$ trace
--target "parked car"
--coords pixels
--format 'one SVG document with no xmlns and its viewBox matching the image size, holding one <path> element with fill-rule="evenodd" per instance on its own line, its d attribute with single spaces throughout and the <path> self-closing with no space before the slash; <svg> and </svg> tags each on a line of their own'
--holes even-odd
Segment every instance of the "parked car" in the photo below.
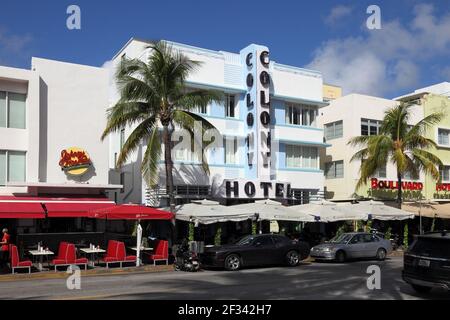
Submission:
<svg viewBox="0 0 450 320">
<path fill-rule="evenodd" d="M 375 258 L 381 261 L 385 259 L 388 254 L 392 252 L 392 247 L 390 241 L 383 238 L 375 234 L 360 232 L 353 233 L 344 233 L 323 244 L 318 245 L 312 248 L 311 251 L 310 256 L 318 260 L 334 260 L 341 263 L 349 259 L 366 258 Z"/>
<path fill-rule="evenodd" d="M 291 266 L 297 266 L 300 262 L 308 257 L 310 248 L 308 244 L 304 242 L 293 240 L 281 235 L 264 234 L 262 235 L 249 235 L 244 237 L 230 245 L 217 246 L 209 248 L 205 248 L 205 252 L 199 256 L 202 266 L 211 267 L 223 267 L 228 270 L 233 271 L 238 270 L 243 267 L 252 266 L 260 266 L 284 264 Z"/>
<path fill-rule="evenodd" d="M 404 256 L 404 268 L 402 274 L 403 280 L 411 285 L 414 290 L 420 293 L 425 293 L 430 291 L 434 288 L 443 288 L 450 291 L 450 232 L 438 232 L 417 236 Z"/>
</svg>

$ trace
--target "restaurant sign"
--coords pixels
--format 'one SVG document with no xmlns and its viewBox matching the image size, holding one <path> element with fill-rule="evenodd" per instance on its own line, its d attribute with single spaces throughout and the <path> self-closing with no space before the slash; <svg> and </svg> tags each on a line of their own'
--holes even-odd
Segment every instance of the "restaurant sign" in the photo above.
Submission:
<svg viewBox="0 0 450 320">
<path fill-rule="evenodd" d="M 86 173 L 92 165 L 91 159 L 86 151 L 82 149 L 76 147 L 72 147 L 62 151 L 59 163 L 59 165 L 64 172 L 70 175 L 76 176 L 80 176 Z"/>
<path fill-rule="evenodd" d="M 379 180 L 375 178 L 371 178 L 371 188 L 375 190 L 380 189 L 397 190 L 398 188 L 398 182 L 396 181 L 387 181 Z M 419 182 L 402 182 L 401 186 L 402 190 L 415 191 L 422 191 L 424 186 L 423 183 Z"/>
</svg>

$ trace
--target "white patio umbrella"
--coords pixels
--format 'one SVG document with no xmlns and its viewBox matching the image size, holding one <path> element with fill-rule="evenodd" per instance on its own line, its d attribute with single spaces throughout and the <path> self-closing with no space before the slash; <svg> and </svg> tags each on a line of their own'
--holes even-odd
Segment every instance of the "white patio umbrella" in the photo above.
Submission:
<svg viewBox="0 0 450 320">
<path fill-rule="evenodd" d="M 176 219 L 182 221 L 193 222 L 197 224 L 212 224 L 220 222 L 226 222 L 230 221 L 235 222 L 243 221 L 254 218 L 254 214 L 245 210 L 241 210 L 235 206 L 226 206 L 222 205 L 218 202 L 207 200 L 203 200 L 199 201 L 194 201 L 188 204 L 181 205 L 176 207 Z"/>
<path fill-rule="evenodd" d="M 394 220 L 401 220 L 414 219 L 414 213 L 403 210 L 386 205 L 382 202 L 372 201 L 366 201 L 355 204 L 351 204 L 351 211 L 357 212 L 368 215 L 370 219 L 377 220 L 381 220 L 385 221 Z"/>
<path fill-rule="evenodd" d="M 137 245 L 136 250 L 137 248 L 136 261 L 136 266 L 139 267 L 141 263 L 140 258 L 140 251 L 142 240 L 142 233 L 143 231 L 139 220 L 137 228 Z"/>
<path fill-rule="evenodd" d="M 259 200 L 254 203 L 240 204 L 232 207 L 249 213 L 254 215 L 258 214 L 260 220 L 270 220 L 287 221 L 306 222 L 310 222 L 314 221 L 314 217 L 303 212 L 297 210 L 293 210 L 292 207 L 285 206 L 278 202 L 270 200 Z"/>
<path fill-rule="evenodd" d="M 367 220 L 369 214 L 362 212 L 352 210 L 350 204 L 340 204 L 324 200 L 320 201 L 316 201 L 303 205 L 299 205 L 291 207 L 292 209 L 297 211 L 309 215 L 313 217 L 313 221 L 320 222 L 334 222 L 338 221 L 361 220 Z"/>
</svg>

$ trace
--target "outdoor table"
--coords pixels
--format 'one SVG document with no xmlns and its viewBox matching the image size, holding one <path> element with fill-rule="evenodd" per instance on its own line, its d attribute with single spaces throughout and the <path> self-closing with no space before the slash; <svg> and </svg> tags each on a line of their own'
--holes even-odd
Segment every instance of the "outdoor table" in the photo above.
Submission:
<svg viewBox="0 0 450 320">
<path fill-rule="evenodd" d="M 53 252 L 49 250 L 40 251 L 38 250 L 30 250 L 29 253 L 34 257 L 32 258 L 37 257 L 39 258 L 38 265 L 38 269 L 39 271 L 43 271 L 43 257 L 45 256 L 47 257 L 47 261 L 49 264 L 48 257 L 50 255 L 54 255 L 54 252 Z"/>
<path fill-rule="evenodd" d="M 141 255 L 142 252 L 148 251 L 152 251 L 154 249 L 150 247 L 142 247 L 138 250 L 140 250 L 139 258 L 138 256 L 140 263 L 138 264 L 141 264 L 142 260 L 140 255 Z M 128 248 L 134 251 L 137 252 L 137 248 L 136 246 L 134 247 L 130 247 Z"/>
<path fill-rule="evenodd" d="M 107 252 L 106 251 L 106 250 L 98 248 L 80 248 L 79 250 L 86 254 L 87 255 L 91 255 L 92 259 L 93 260 L 89 260 L 89 265 L 93 267 L 95 266 L 95 261 L 96 259 L 99 264 L 98 256 L 96 255 Z"/>
</svg>

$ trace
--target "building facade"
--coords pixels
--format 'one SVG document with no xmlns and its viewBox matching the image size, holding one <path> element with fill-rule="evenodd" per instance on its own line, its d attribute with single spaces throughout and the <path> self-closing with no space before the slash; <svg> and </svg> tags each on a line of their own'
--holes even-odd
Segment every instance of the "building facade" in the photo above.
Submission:
<svg viewBox="0 0 450 320">
<path fill-rule="evenodd" d="M 181 202 L 188 199 L 211 198 L 227 202 L 266 198 L 286 200 L 308 201 L 323 195 L 324 176 L 320 166 L 320 150 L 327 146 L 323 140 L 323 131 L 318 122 L 319 111 L 326 105 L 323 100 L 323 79 L 319 72 L 283 65 L 270 60 L 270 48 L 252 44 L 237 53 L 210 50 L 169 42 L 168 44 L 193 60 L 202 62 L 200 68 L 189 76 L 187 83 L 190 88 L 214 89 L 223 92 L 225 98 L 223 103 L 214 103 L 196 113 L 218 128 L 223 144 L 206 150 L 210 173 L 206 174 L 194 153 L 190 150 L 179 149 L 173 153 L 175 167 L 174 180 L 176 195 Z M 116 196 L 119 202 L 134 202 L 155 205 L 165 205 L 164 190 L 149 189 L 141 177 L 140 168 L 145 147 L 143 144 L 124 167 L 117 170 L 114 182 L 126 186 Z M 112 63 L 115 67 L 123 57 L 146 60 L 151 52 L 146 41 L 131 39 L 113 59 Z M 131 126 L 110 137 L 110 164 L 112 171 L 121 145 L 132 131 Z M 159 186 L 163 189 L 165 185 L 164 165 L 161 161 Z M 117 93 L 111 103 L 118 100 Z"/>
<path fill-rule="evenodd" d="M 432 151 L 442 161 L 444 166 L 440 170 L 441 181 L 436 181 L 430 176 L 426 176 L 423 191 L 423 199 L 441 202 L 445 202 L 450 201 L 450 143 L 449 139 L 450 135 L 450 83 L 446 82 L 416 90 L 412 93 L 398 98 L 398 100 L 411 103 L 419 107 L 422 111 L 424 117 L 437 112 L 441 112 L 445 115 L 440 123 L 428 129 L 425 134 L 426 137 L 432 140 L 437 144 L 437 148 Z"/>
<path fill-rule="evenodd" d="M 351 161 L 352 156 L 360 149 L 347 145 L 350 139 L 357 136 L 378 134 L 380 125 L 386 110 L 396 105 L 400 101 L 412 104 L 409 124 L 413 125 L 425 117 L 435 112 L 442 112 L 446 115 L 439 124 L 427 129 L 425 133 L 426 137 L 436 142 L 437 148 L 430 151 L 438 156 L 444 164 L 444 168 L 440 168 L 442 181 L 435 181 L 432 177 L 421 172 L 417 178 L 408 174 L 403 177 L 403 196 L 405 201 L 433 200 L 440 201 L 450 200 L 450 144 L 449 139 L 450 129 L 450 98 L 450 83 L 442 83 L 430 87 L 419 89 L 410 94 L 391 100 L 356 94 L 352 94 L 330 101 L 330 105 L 321 109 L 320 122 L 324 129 L 325 135 L 325 141 L 332 146 L 323 150 L 321 157 L 321 166 L 325 174 L 325 197 L 334 201 L 347 201 L 362 198 L 372 198 L 380 200 L 394 200 L 397 196 L 397 174 L 395 166 L 389 162 L 374 175 L 366 185 L 357 189 L 356 187 L 360 174 L 361 161 Z"/>
<path fill-rule="evenodd" d="M 109 185 L 109 170 L 108 143 L 99 140 L 106 123 L 105 114 L 108 103 L 108 73 L 106 69 L 37 58 L 33 58 L 31 62 L 32 66 L 30 70 L 5 67 L 0 67 L 0 205 L 11 202 L 24 203 L 37 203 L 56 202 L 63 198 L 77 198 L 81 201 L 88 198 L 101 198 L 106 199 L 108 192 L 121 187 Z M 36 221 L 22 219 L 15 221 L 14 230 L 18 233 L 22 233 L 26 225 L 28 232 L 36 232 Z"/>
<path fill-rule="evenodd" d="M 360 174 L 361 161 L 351 161 L 353 155 L 362 148 L 347 145 L 351 138 L 363 135 L 375 135 L 379 133 L 379 128 L 384 116 L 385 111 L 396 105 L 396 101 L 371 96 L 356 94 L 351 94 L 331 101 L 329 106 L 321 109 L 320 124 L 324 129 L 326 142 L 332 146 L 323 150 L 321 156 L 321 167 L 325 174 L 325 192 L 326 198 L 336 201 L 347 201 L 360 198 L 395 199 L 396 193 L 394 186 L 397 179 L 397 174 L 394 165 L 388 162 L 385 168 L 380 169 L 366 186 L 356 189 Z M 406 184 L 404 197 L 418 197 L 419 187 L 424 185 L 424 177 L 408 177 L 404 177 Z M 412 116 L 409 120 L 411 125 L 423 118 L 424 113 L 420 105 L 413 108 Z"/>
</svg>

